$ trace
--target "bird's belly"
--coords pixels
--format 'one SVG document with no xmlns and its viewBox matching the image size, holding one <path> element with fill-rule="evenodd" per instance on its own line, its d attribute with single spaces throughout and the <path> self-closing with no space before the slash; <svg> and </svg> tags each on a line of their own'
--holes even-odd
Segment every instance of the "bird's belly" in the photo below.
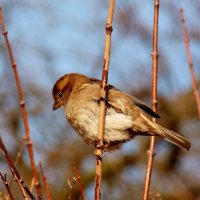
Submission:
<svg viewBox="0 0 200 200">
<path fill-rule="evenodd" d="M 95 145 L 97 141 L 98 128 L 99 108 L 98 106 L 94 106 L 86 107 L 84 108 L 82 105 L 81 109 L 77 110 L 67 107 L 65 109 L 66 116 L 73 127 L 78 133 L 86 142 L 90 144 Z M 128 129 L 130 129 L 131 128 L 133 123 L 131 117 L 127 115 L 120 113 L 116 112 L 113 108 L 108 108 L 106 113 L 105 124 L 104 143 L 107 144 L 116 143 L 121 141 L 124 142 L 131 139 L 133 136 L 129 133 Z"/>
</svg>

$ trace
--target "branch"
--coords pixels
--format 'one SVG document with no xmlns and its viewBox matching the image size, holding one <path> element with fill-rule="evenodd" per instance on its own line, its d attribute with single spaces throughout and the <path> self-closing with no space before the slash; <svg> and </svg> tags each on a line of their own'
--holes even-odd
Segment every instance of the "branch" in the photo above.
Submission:
<svg viewBox="0 0 200 200">
<path fill-rule="evenodd" d="M 20 81 L 19 76 L 17 69 L 17 65 L 15 61 L 10 43 L 8 37 L 8 33 L 6 29 L 3 17 L 3 11 L 1 7 L 0 8 L 0 21 L 2 28 L 2 32 L 4 36 L 8 51 L 12 66 L 15 78 L 17 89 L 20 101 L 21 110 L 22 114 L 24 127 L 25 129 L 27 145 L 30 161 L 31 165 L 32 173 L 34 177 L 35 181 L 35 185 L 38 197 L 39 200 L 43 199 L 42 198 L 42 195 L 39 182 L 38 175 L 35 165 L 34 159 L 34 155 L 33 151 L 32 144 L 30 136 L 30 131 L 29 127 L 27 114 L 26 110 L 25 103 L 23 95 Z"/>
<path fill-rule="evenodd" d="M 20 189 L 22 193 L 23 199 L 25 200 L 29 200 L 25 190 L 21 184 L 19 184 Z M 17 181 L 18 183 L 18 180 Z"/>
<path fill-rule="evenodd" d="M 75 177 L 71 178 L 73 179 L 72 185 L 69 180 L 68 178 L 68 181 L 67 179 L 68 183 L 70 190 L 68 198 L 68 200 L 71 200 L 71 196 L 73 188 L 76 182 L 76 178 Z"/>
<path fill-rule="evenodd" d="M 78 170 L 77 165 L 74 165 L 73 168 L 73 170 L 75 174 L 76 178 L 78 181 L 79 186 L 80 188 L 80 192 L 82 200 L 86 200 L 86 197 L 84 192 L 82 183 L 80 174 Z"/>
<path fill-rule="evenodd" d="M 21 156 L 22 151 L 24 147 L 24 142 L 26 139 L 23 135 L 22 139 L 21 144 L 17 153 L 16 158 L 14 162 L 14 164 L 16 167 Z M 10 186 L 11 188 L 13 181 L 13 177 L 10 182 Z"/>
<path fill-rule="evenodd" d="M 188 63 L 190 71 L 192 82 L 194 96 L 196 103 L 198 111 L 199 117 L 200 119 L 200 97 L 198 91 L 197 80 L 196 82 L 194 70 L 193 61 L 190 49 L 190 43 L 189 45 L 190 39 L 189 41 L 189 36 L 185 20 L 184 14 L 184 10 L 182 9 L 180 9 L 180 14 L 183 30 L 184 36 L 184 40 L 186 52 Z"/>
<path fill-rule="evenodd" d="M 4 177 L 0 171 L 0 176 L 7 190 L 11 200 L 15 200 L 14 199 L 10 190 L 10 188 L 8 182 L 6 178 L 6 174 L 5 173 Z"/>
<path fill-rule="evenodd" d="M 106 36 L 105 43 L 104 58 L 102 76 L 102 85 L 100 93 L 100 102 L 99 115 L 98 134 L 98 139 L 95 152 L 96 158 L 96 176 L 95 195 L 95 200 L 100 200 L 101 196 L 101 192 L 102 172 L 102 167 L 103 147 L 103 138 L 105 126 L 105 121 L 106 109 L 105 100 L 107 97 L 106 84 L 107 86 L 108 75 L 110 56 L 111 37 L 112 29 L 113 31 L 112 24 L 113 16 L 114 12 L 115 0 L 110 0 L 110 2 L 106 26 Z"/>
<path fill-rule="evenodd" d="M 157 112 L 157 82 L 158 64 L 158 56 L 159 58 L 158 49 L 158 25 L 159 7 L 159 0 L 154 0 L 154 15 L 153 34 L 153 50 L 151 55 L 152 57 L 152 107 L 153 111 Z M 143 196 L 143 200 L 148 200 L 149 191 L 150 185 L 151 175 L 152 173 L 153 161 L 155 154 L 154 150 L 155 148 L 155 136 L 151 136 L 150 145 L 148 152 L 148 161 L 146 175 L 145 180 L 145 184 Z M 153 119 L 154 123 L 156 121 L 154 117 Z"/>
<path fill-rule="evenodd" d="M 49 189 L 46 176 L 44 174 L 41 162 L 39 162 L 39 165 L 41 173 L 45 188 L 47 199 L 47 200 L 51 200 Z"/>
<path fill-rule="evenodd" d="M 5 146 L 0 136 L 0 147 L 3 153 L 3 155 L 4 155 L 10 169 L 12 173 L 20 188 L 24 188 L 22 189 L 25 190 L 29 197 L 33 200 L 35 200 L 35 198 L 31 192 L 29 191 L 28 187 L 24 186 L 24 182 L 20 176 L 17 170 L 11 160 L 8 154 Z"/>
</svg>

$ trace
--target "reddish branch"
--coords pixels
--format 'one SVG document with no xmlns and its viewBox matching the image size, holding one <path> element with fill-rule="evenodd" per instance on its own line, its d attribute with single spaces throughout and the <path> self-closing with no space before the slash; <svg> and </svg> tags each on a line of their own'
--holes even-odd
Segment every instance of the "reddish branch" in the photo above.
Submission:
<svg viewBox="0 0 200 200">
<path fill-rule="evenodd" d="M 10 188 L 8 182 L 6 178 L 6 174 L 5 173 L 4 177 L 0 171 L 0 176 L 6 188 L 11 200 L 15 200 L 14 199 L 10 190 Z"/>
<path fill-rule="evenodd" d="M 159 7 L 159 0 L 155 0 L 154 3 L 154 14 L 153 33 L 153 50 L 151 55 L 152 57 L 152 107 L 153 111 L 157 112 L 157 81 L 158 63 L 158 56 L 159 58 L 158 49 L 158 25 Z M 155 136 L 151 136 L 150 145 L 148 152 L 148 161 L 146 174 L 145 181 L 145 185 L 144 189 L 143 200 L 148 200 L 149 191 L 150 185 L 151 176 L 152 172 L 153 162 L 155 154 L 154 150 L 155 148 Z M 152 120 L 155 121 L 155 119 Z"/>
<path fill-rule="evenodd" d="M 47 181 L 47 179 L 43 171 L 42 165 L 40 161 L 39 164 L 39 165 L 41 173 L 45 188 L 47 199 L 47 200 L 51 200 L 50 193 Z"/>
<path fill-rule="evenodd" d="M 24 186 L 24 182 L 20 176 L 20 175 L 12 162 L 8 154 L 5 146 L 0 136 L 0 147 L 3 153 L 3 155 L 4 155 L 10 169 L 12 173 L 20 188 L 23 188 L 31 199 L 34 200 L 35 200 L 35 198 L 26 186 Z"/>
<path fill-rule="evenodd" d="M 30 136 L 30 131 L 29 127 L 27 114 L 26 110 L 25 103 L 24 99 L 20 82 L 19 75 L 17 69 L 17 65 L 14 58 L 8 37 L 8 33 L 6 29 L 4 21 L 3 16 L 2 8 L 0 6 L 0 20 L 2 28 L 2 32 L 4 36 L 7 47 L 13 70 L 15 78 L 17 89 L 20 101 L 21 110 L 23 119 L 23 122 L 25 130 L 26 135 L 27 147 L 29 155 L 31 165 L 32 173 L 34 177 L 35 181 L 35 185 L 38 197 L 39 200 L 43 199 L 42 198 L 42 196 L 39 182 L 38 175 L 35 165 L 34 159 L 34 155 L 33 151 L 32 144 Z"/>
<path fill-rule="evenodd" d="M 86 198 L 83 187 L 80 174 L 78 169 L 76 164 L 75 166 L 74 164 L 73 169 L 73 170 L 75 174 L 76 178 L 78 181 L 79 186 L 80 190 L 80 192 L 82 200 L 86 200 Z"/>
<path fill-rule="evenodd" d="M 184 10 L 182 9 L 180 9 L 180 14 L 183 30 L 184 36 L 184 40 L 186 52 L 187 57 L 190 71 L 191 75 L 192 83 L 193 88 L 194 96 L 196 103 L 198 111 L 199 117 L 200 119 L 200 97 L 198 91 L 197 80 L 196 82 L 195 76 L 193 64 L 193 61 L 190 49 L 190 45 L 189 42 L 190 44 L 189 36 L 185 20 L 184 14 Z"/>
<path fill-rule="evenodd" d="M 106 108 L 105 101 L 107 94 L 106 87 L 108 78 L 108 74 L 110 57 L 111 36 L 112 30 L 112 26 L 113 16 L 114 12 L 115 0 L 110 0 L 110 2 L 106 26 L 106 35 L 105 44 L 104 59 L 102 75 L 102 85 L 100 93 L 100 106 L 99 115 L 98 134 L 98 139 L 95 152 L 96 158 L 96 171 L 95 200 L 100 200 L 101 198 L 101 191 L 102 173 L 102 167 L 103 147 L 103 141 L 105 122 Z"/>
<path fill-rule="evenodd" d="M 28 196 L 27 196 L 26 192 L 22 186 L 23 185 L 19 184 L 20 189 L 24 200 L 29 200 Z"/>
</svg>

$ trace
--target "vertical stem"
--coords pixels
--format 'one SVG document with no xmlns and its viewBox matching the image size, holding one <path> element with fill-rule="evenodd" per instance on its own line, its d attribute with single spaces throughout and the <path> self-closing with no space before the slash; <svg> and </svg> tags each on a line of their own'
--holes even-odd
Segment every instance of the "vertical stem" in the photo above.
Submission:
<svg viewBox="0 0 200 200">
<path fill-rule="evenodd" d="M 18 93 L 20 101 L 21 110 L 23 119 L 23 122 L 25 130 L 26 135 L 27 147 L 29 155 L 31 165 L 32 173 L 34 177 L 35 181 L 35 185 L 38 197 L 39 200 L 43 199 L 42 198 L 41 188 L 40 187 L 38 175 L 35 165 L 34 159 L 34 155 L 33 151 L 32 144 L 30 136 L 30 131 L 29 127 L 27 114 L 26 110 L 25 103 L 22 91 L 19 75 L 17 69 L 17 65 L 15 62 L 14 56 L 12 50 L 8 37 L 8 33 L 6 29 L 3 17 L 3 12 L 1 6 L 0 9 L 0 21 L 2 28 L 2 32 L 4 36 L 7 47 L 13 70 L 17 88 Z"/>
<path fill-rule="evenodd" d="M 110 57 L 111 36 L 112 30 L 112 26 L 113 16 L 114 12 L 115 0 L 110 0 L 110 2 L 106 26 L 106 36 L 105 43 L 104 58 L 102 76 L 102 85 L 100 93 L 100 102 L 99 115 L 98 134 L 98 139 L 95 152 L 96 158 L 96 176 L 95 195 L 95 200 L 100 200 L 101 198 L 101 191 L 102 173 L 102 167 L 103 147 L 103 139 L 105 123 L 105 119 L 106 109 L 105 100 L 107 96 L 106 87 L 108 78 L 108 74 Z"/>
<path fill-rule="evenodd" d="M 50 193 L 47 181 L 47 179 L 43 171 L 42 165 L 40 160 L 39 162 L 39 166 L 41 173 L 44 184 L 45 189 L 46 193 L 47 200 L 51 200 Z"/>
<path fill-rule="evenodd" d="M 159 7 L 159 0 L 155 0 L 154 3 L 154 15 L 153 34 L 153 51 L 151 55 L 152 57 L 152 107 L 153 111 L 157 112 L 157 82 L 158 64 L 158 56 L 159 58 L 158 49 L 158 25 Z M 149 191 L 151 178 L 153 163 L 154 158 L 155 154 L 154 150 L 155 146 L 155 136 L 151 136 L 150 145 L 148 152 L 148 161 L 146 175 L 145 180 L 145 184 L 143 196 L 143 200 L 148 200 Z M 152 120 L 155 121 L 155 119 Z"/>
<path fill-rule="evenodd" d="M 198 111 L 199 117 L 200 119 L 200 97 L 198 91 L 197 80 L 196 82 L 194 70 L 193 61 L 190 49 L 190 43 L 189 45 L 190 39 L 189 41 L 189 36 L 185 20 L 184 14 L 184 10 L 182 9 L 180 9 L 180 14 L 183 30 L 184 36 L 184 40 L 186 52 L 188 63 L 190 71 L 192 82 L 194 96 L 196 103 Z"/>
</svg>

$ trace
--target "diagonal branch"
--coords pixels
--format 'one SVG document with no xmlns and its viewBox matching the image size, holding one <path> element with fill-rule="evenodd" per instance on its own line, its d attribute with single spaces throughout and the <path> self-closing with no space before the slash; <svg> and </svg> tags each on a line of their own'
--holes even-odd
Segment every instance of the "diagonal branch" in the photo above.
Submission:
<svg viewBox="0 0 200 200">
<path fill-rule="evenodd" d="M 25 103 L 22 91 L 19 75 L 17 69 L 17 65 L 15 61 L 11 46 L 8 37 L 8 33 L 6 29 L 3 17 L 3 12 L 1 6 L 0 9 L 0 21 L 2 28 L 2 32 L 4 36 L 8 51 L 12 66 L 16 83 L 18 93 L 20 101 L 21 110 L 23 119 L 23 122 L 25 130 L 26 135 L 27 147 L 29 155 L 31 165 L 32 173 L 34 177 L 35 181 L 35 185 L 38 197 L 39 200 L 43 199 L 42 198 L 42 195 L 38 177 L 38 174 L 36 169 L 34 160 L 34 156 L 31 139 L 30 136 L 30 131 L 29 127 L 27 114 L 26 110 Z"/>
<path fill-rule="evenodd" d="M 159 7 L 159 0 L 155 0 L 154 3 L 154 15 L 153 34 L 153 51 L 151 55 L 152 57 L 152 107 L 153 111 L 157 112 L 157 82 L 158 64 L 158 56 L 159 58 L 158 49 L 158 25 Z M 148 200 L 149 191 L 151 178 L 153 164 L 153 160 L 155 155 L 154 148 L 155 150 L 155 136 L 151 136 L 150 145 L 148 152 L 148 161 L 146 175 L 145 180 L 145 184 L 143 196 L 143 200 Z M 152 120 L 155 121 L 155 119 Z"/>
<path fill-rule="evenodd" d="M 16 167 L 18 163 L 21 156 L 22 151 L 24 147 L 24 143 L 26 139 L 24 135 L 22 138 L 21 144 L 18 151 L 16 155 L 16 158 L 14 162 L 14 164 Z M 13 181 L 13 177 L 10 182 L 10 186 L 11 188 Z"/>
<path fill-rule="evenodd" d="M 190 44 L 189 36 L 185 20 L 184 14 L 184 10 L 182 9 L 180 9 L 180 14 L 183 30 L 184 36 L 184 40 L 186 52 L 189 67 L 192 81 L 192 84 L 194 96 L 196 103 L 198 111 L 199 117 L 200 119 L 200 95 L 199 97 L 197 82 L 195 78 L 194 68 L 193 61 L 190 49 L 190 45 L 189 42 Z"/>
<path fill-rule="evenodd" d="M 110 0 L 110 2 L 106 26 L 106 36 L 105 43 L 104 58 L 102 76 L 102 85 L 100 93 L 100 106 L 99 115 L 98 134 L 98 139 L 96 148 L 95 152 L 96 158 L 96 176 L 95 195 L 95 200 L 100 200 L 101 198 L 101 192 L 102 172 L 102 167 L 103 147 L 103 138 L 105 126 L 105 121 L 106 109 L 105 100 L 107 97 L 106 84 L 107 86 L 108 75 L 110 56 L 111 37 L 112 29 L 113 31 L 112 26 L 113 16 L 114 12 L 115 0 Z"/>
<path fill-rule="evenodd" d="M 20 175 L 16 168 L 12 162 L 8 154 L 5 146 L 0 136 L 0 147 L 3 153 L 3 155 L 4 155 L 10 169 L 20 188 L 24 190 L 25 190 L 29 197 L 33 200 L 35 200 L 35 198 L 32 194 L 28 188 L 29 187 L 24 186 L 24 182 L 20 176 Z"/>
</svg>

